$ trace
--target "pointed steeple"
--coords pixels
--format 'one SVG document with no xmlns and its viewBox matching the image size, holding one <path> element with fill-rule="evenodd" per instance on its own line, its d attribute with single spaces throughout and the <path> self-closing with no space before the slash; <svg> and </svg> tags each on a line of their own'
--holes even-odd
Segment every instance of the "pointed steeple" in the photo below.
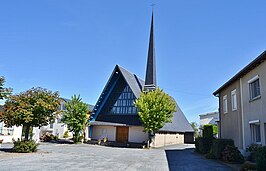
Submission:
<svg viewBox="0 0 266 171">
<path fill-rule="evenodd" d="M 151 90 L 155 89 L 157 83 L 156 82 L 156 68 L 155 51 L 154 33 L 154 18 L 153 20 L 154 16 L 152 11 L 151 25 L 150 34 L 149 46 L 148 53 L 147 65 L 146 70 L 146 74 L 145 81 L 144 90 Z"/>
</svg>

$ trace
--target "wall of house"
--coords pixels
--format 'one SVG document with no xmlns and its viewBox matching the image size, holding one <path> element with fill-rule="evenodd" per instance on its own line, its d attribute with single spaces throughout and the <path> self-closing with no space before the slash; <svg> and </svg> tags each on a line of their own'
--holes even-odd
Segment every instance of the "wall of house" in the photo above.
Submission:
<svg viewBox="0 0 266 171">
<path fill-rule="evenodd" d="M 33 135 L 32 139 L 36 141 L 37 142 L 41 141 L 40 140 L 40 134 L 41 130 L 37 127 L 33 127 Z"/>
<path fill-rule="evenodd" d="M 177 144 L 183 144 L 184 142 L 184 134 L 180 133 L 156 133 L 152 140 L 151 146 L 154 147 L 159 147 L 168 145 Z"/>
<path fill-rule="evenodd" d="M 58 138 L 63 138 L 63 136 L 64 132 L 68 130 L 66 125 L 65 125 L 61 123 L 53 123 L 53 128 L 50 128 L 50 126 L 42 126 L 41 128 L 35 127 L 33 129 L 33 135 L 32 139 L 38 142 L 40 140 L 40 136 L 47 132 L 54 134 L 52 135 L 57 135 L 60 137 Z M 15 126 L 14 126 L 11 128 L 8 129 L 14 129 L 13 134 L 9 135 L 8 135 L 6 126 L 5 128 L 3 123 L 1 126 L 2 127 L 3 125 L 3 131 L 2 131 L 4 135 L 0 135 L 0 140 L 4 139 L 4 142 L 12 142 L 12 139 L 18 140 L 16 139 L 21 139 L 22 131 L 22 126 L 17 127 Z M 70 131 L 69 133 L 69 137 L 72 137 L 72 133 Z"/>
<path fill-rule="evenodd" d="M 109 141 L 115 141 L 116 139 L 116 127 L 112 126 L 93 126 L 92 139 L 98 140 L 99 139 L 104 139 L 102 138 L 107 137 Z"/>
<path fill-rule="evenodd" d="M 9 129 L 13 129 L 12 133 L 13 131 L 13 133 L 9 135 L 6 127 L 4 127 L 4 123 L 3 122 L 1 126 L 3 126 L 2 129 L 2 134 L 0 136 L 0 140 L 3 140 L 3 143 L 8 143 L 12 142 L 12 139 L 17 140 L 17 139 L 21 139 L 22 130 L 22 126 L 16 127 L 18 126 L 14 126 L 11 128 L 7 128 Z"/>
<path fill-rule="evenodd" d="M 211 113 L 203 114 L 199 115 L 200 117 L 200 122 L 199 133 L 202 137 L 203 133 L 203 126 L 207 124 L 210 124 L 217 125 L 217 123 L 219 120 L 219 112 L 215 112 Z"/>
<path fill-rule="evenodd" d="M 131 142 L 138 143 L 147 142 L 148 138 L 149 138 L 148 133 L 143 132 L 143 127 L 139 126 L 130 126 L 129 129 L 129 137 L 128 141 Z"/>
<path fill-rule="evenodd" d="M 67 125 L 62 123 L 54 123 L 53 126 L 53 134 L 59 136 L 59 138 L 63 138 L 63 136 L 65 132 L 65 131 L 69 130 L 67 129 Z"/>
<path fill-rule="evenodd" d="M 245 143 L 245 147 L 247 147 L 251 144 L 253 143 L 251 136 L 251 134 L 250 121 L 259 120 L 260 129 L 261 135 L 261 143 L 262 145 L 266 145 L 266 131 L 265 133 L 266 127 L 266 104 L 266 71 L 266 62 L 264 62 L 258 66 L 245 75 L 242 79 L 243 91 L 243 105 L 244 117 Z M 249 84 L 248 81 L 256 76 L 257 75 L 259 76 L 260 86 L 260 90 L 261 94 L 260 98 L 259 98 L 255 100 L 250 100 Z"/>
<path fill-rule="evenodd" d="M 220 131 L 221 138 L 233 139 L 235 144 L 239 149 L 243 149 L 243 145 L 242 128 L 242 124 L 241 105 L 241 100 L 240 85 L 240 81 L 238 80 L 232 84 L 222 91 L 220 93 L 220 99 L 219 103 L 220 109 Z M 232 109 L 231 92 L 235 89 L 236 89 L 237 103 L 237 110 L 233 111 Z M 223 98 L 226 94 L 227 96 L 227 113 L 224 113 L 223 104 Z"/>
</svg>

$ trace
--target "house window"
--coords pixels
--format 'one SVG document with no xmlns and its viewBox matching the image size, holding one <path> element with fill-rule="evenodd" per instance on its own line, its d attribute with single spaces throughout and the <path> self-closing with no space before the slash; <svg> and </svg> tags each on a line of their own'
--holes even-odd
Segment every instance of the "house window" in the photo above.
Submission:
<svg viewBox="0 0 266 171">
<path fill-rule="evenodd" d="M 249 85 L 250 100 L 252 100 L 260 96 L 260 88 L 259 77 L 258 75 L 256 76 L 250 80 L 248 81 Z"/>
<path fill-rule="evenodd" d="M 232 92 L 231 90 L 231 97 L 232 111 L 238 110 L 237 109 L 237 101 L 236 90 L 235 88 Z"/>
<path fill-rule="evenodd" d="M 227 108 L 227 95 L 226 95 L 224 96 L 223 97 L 223 113 L 227 113 L 228 109 Z"/>
<path fill-rule="evenodd" d="M 261 137 L 260 124 L 258 123 L 253 123 L 255 124 L 250 124 L 251 132 L 251 136 L 253 144 L 254 143 L 261 143 Z"/>
</svg>

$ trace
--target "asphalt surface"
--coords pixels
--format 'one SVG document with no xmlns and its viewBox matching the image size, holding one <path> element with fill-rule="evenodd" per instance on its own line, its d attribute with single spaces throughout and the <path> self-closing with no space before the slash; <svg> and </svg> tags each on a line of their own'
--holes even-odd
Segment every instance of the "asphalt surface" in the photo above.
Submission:
<svg viewBox="0 0 266 171">
<path fill-rule="evenodd" d="M 194 145 L 175 145 L 163 148 L 153 149 L 141 149 L 121 148 L 107 147 L 95 145 L 83 144 L 58 144 L 42 143 L 39 147 L 38 153 L 23 154 L 4 152 L 7 149 L 12 146 L 9 144 L 3 144 L 0 148 L 0 171 L 15 171 L 20 170 L 20 171 L 53 170 L 55 171 L 60 170 L 68 171 L 75 170 L 124 170 L 158 171 L 184 171 L 189 171 L 194 170 L 198 171 L 202 170 L 207 171 L 224 171 L 231 170 L 231 168 L 219 162 L 212 160 L 208 160 L 201 156 L 194 153 Z"/>
</svg>

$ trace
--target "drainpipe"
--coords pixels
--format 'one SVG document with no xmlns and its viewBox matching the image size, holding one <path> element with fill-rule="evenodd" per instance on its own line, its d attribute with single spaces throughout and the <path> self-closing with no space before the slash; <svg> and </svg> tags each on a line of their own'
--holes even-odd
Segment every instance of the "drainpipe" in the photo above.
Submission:
<svg viewBox="0 0 266 171">
<path fill-rule="evenodd" d="M 245 142 L 244 125 L 244 119 L 243 104 L 243 89 L 242 78 L 240 78 L 240 96 L 241 110 L 241 115 L 242 119 L 241 117 L 242 127 L 242 132 L 243 144 L 243 148 L 244 150 L 246 145 Z"/>
<path fill-rule="evenodd" d="M 221 126 L 222 122 L 221 121 L 221 116 L 222 112 L 221 111 L 221 104 L 220 100 L 221 100 L 220 94 L 217 94 L 216 97 L 218 97 L 219 105 L 218 111 L 219 113 L 219 121 L 218 128 L 219 126 L 218 131 L 219 131 L 218 138 L 221 138 Z"/>
</svg>

